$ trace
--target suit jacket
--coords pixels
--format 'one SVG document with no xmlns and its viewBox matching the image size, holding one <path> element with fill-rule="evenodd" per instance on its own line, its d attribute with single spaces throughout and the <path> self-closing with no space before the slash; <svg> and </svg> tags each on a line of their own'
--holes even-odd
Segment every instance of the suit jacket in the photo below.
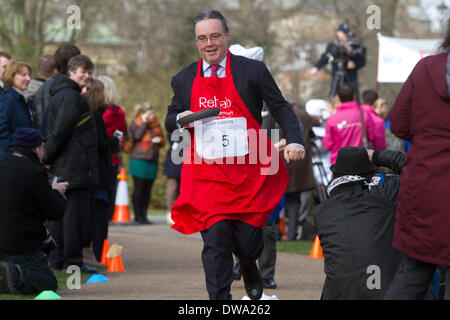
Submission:
<svg viewBox="0 0 450 320">
<path fill-rule="evenodd" d="M 265 101 L 271 114 L 285 132 L 287 143 L 298 143 L 303 145 L 302 128 L 291 106 L 283 97 L 276 83 L 264 63 L 262 62 L 231 54 L 230 62 L 231 68 L 231 73 L 237 90 L 241 98 L 251 113 L 260 125 L 262 121 L 261 111 L 263 106 L 263 101 Z M 168 108 L 168 112 L 165 122 L 166 129 L 171 133 L 178 128 L 176 122 L 176 116 L 183 111 L 190 110 L 192 85 L 197 71 L 198 61 L 188 66 L 173 77 L 172 82 L 172 86 L 174 94 L 172 101 Z"/>
</svg>

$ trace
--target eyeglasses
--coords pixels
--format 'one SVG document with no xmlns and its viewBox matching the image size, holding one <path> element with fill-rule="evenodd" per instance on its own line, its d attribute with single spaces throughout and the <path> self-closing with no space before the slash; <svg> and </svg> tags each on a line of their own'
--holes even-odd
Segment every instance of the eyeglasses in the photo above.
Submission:
<svg viewBox="0 0 450 320">
<path fill-rule="evenodd" d="M 197 38 L 196 39 L 197 42 L 201 44 L 206 44 L 208 41 L 209 40 L 212 42 L 216 42 L 221 38 L 223 37 L 223 34 L 219 33 L 215 33 L 209 36 L 210 37 L 204 36 L 200 36 Z"/>
</svg>

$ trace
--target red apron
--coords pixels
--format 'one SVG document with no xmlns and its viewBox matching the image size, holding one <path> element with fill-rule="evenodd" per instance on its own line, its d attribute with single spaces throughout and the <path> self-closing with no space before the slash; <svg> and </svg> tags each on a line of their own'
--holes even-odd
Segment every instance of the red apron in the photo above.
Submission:
<svg viewBox="0 0 450 320">
<path fill-rule="evenodd" d="M 230 52 L 228 52 L 224 78 L 201 77 L 202 60 L 199 61 L 196 78 L 194 79 L 191 96 L 191 111 L 194 112 L 213 107 L 221 107 L 221 112 L 217 119 L 189 130 L 191 134 L 191 147 L 186 150 L 181 175 L 180 194 L 173 206 L 171 212 L 172 218 L 175 223 L 172 228 L 184 234 L 189 234 L 205 230 L 218 221 L 226 219 L 240 220 L 259 228 L 263 226 L 282 198 L 289 180 L 289 176 L 281 157 L 256 120 L 242 101 L 235 87 L 230 66 Z M 265 170 L 273 171 L 270 174 L 261 174 Z"/>
</svg>

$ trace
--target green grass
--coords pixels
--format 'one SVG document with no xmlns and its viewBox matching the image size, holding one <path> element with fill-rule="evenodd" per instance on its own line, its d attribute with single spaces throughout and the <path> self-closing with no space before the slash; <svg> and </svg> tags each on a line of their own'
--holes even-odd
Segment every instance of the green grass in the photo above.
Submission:
<svg viewBox="0 0 450 320">
<path fill-rule="evenodd" d="M 147 210 L 147 215 L 150 216 L 165 216 L 167 212 L 167 210 L 163 209 L 151 209 Z"/>
<path fill-rule="evenodd" d="M 72 274 L 68 273 L 67 274 L 65 270 L 53 270 L 53 271 L 58 282 L 58 285 L 57 292 L 62 291 L 67 289 L 67 280 Z M 31 295 L 16 295 L 4 294 L 0 294 L 0 300 L 28 300 L 33 299 L 39 294 Z M 81 273 L 81 285 L 85 284 L 88 279 L 92 276 L 92 274 L 86 273 Z M 100 270 L 97 266 L 98 271 L 102 274 L 105 270 L 106 272 L 106 266 L 105 268 L 101 267 Z"/>
<path fill-rule="evenodd" d="M 285 252 L 299 254 L 305 255 L 309 255 L 310 254 L 313 243 L 313 241 L 307 241 L 302 240 L 298 241 L 277 241 L 277 251 L 280 252 Z"/>
</svg>

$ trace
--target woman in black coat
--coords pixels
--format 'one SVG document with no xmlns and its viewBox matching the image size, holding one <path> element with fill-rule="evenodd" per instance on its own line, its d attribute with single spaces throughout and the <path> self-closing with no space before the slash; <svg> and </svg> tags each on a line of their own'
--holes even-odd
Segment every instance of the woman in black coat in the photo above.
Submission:
<svg viewBox="0 0 450 320">
<path fill-rule="evenodd" d="M 104 86 L 102 82 L 98 80 L 93 80 L 90 85 L 86 95 L 89 104 L 96 124 L 98 143 L 98 163 L 99 183 L 97 189 L 93 190 L 91 197 L 91 235 L 93 252 L 97 261 L 100 261 L 102 252 L 103 242 L 107 237 L 108 231 L 109 209 L 114 192 L 115 180 L 115 173 L 110 154 L 118 149 L 121 138 L 114 136 L 109 138 L 107 134 L 106 127 L 103 120 L 103 114 L 105 111 Z"/>
</svg>

